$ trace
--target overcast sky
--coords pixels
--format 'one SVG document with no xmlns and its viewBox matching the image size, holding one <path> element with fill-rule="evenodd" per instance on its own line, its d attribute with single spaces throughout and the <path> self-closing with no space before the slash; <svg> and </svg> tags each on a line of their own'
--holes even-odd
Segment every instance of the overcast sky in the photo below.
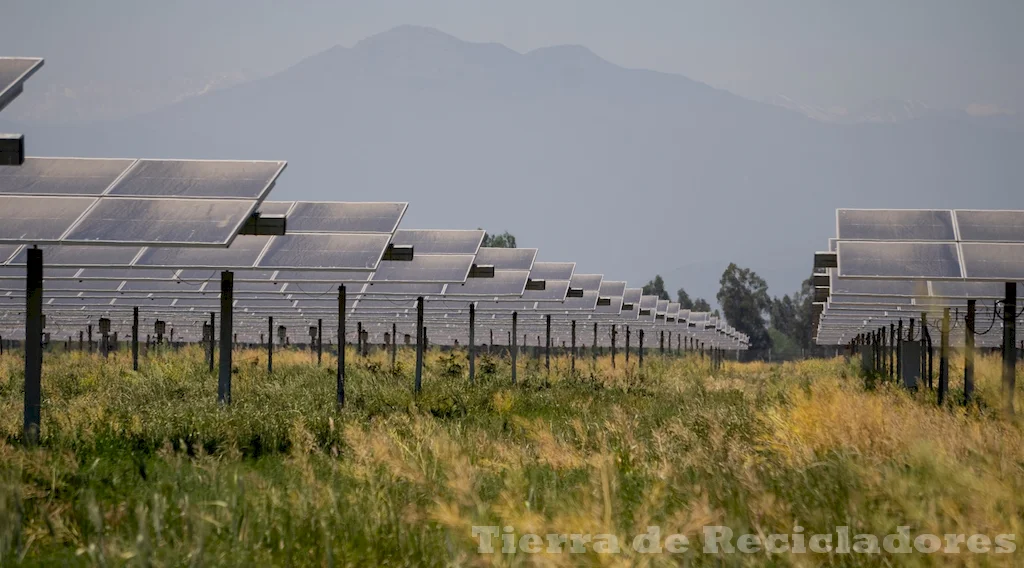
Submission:
<svg viewBox="0 0 1024 568">
<path fill-rule="evenodd" d="M 432 26 L 469 41 L 495 41 L 520 51 L 558 44 L 582 44 L 616 64 L 678 73 L 754 99 L 781 94 L 812 105 L 854 107 L 879 98 L 915 99 L 939 108 L 964 108 L 970 105 L 991 105 L 1024 113 L 1024 2 L 971 0 L 725 1 L 520 0 L 500 2 L 482 0 L 300 1 L 233 0 L 160 2 L 67 0 L 10 2 L 0 20 L 0 54 L 46 56 L 48 72 L 33 81 L 75 81 L 84 76 L 114 83 L 157 80 L 164 74 L 232 73 L 243 69 L 249 76 L 271 73 L 336 44 L 349 46 L 361 39 L 404 23 Z"/>
</svg>

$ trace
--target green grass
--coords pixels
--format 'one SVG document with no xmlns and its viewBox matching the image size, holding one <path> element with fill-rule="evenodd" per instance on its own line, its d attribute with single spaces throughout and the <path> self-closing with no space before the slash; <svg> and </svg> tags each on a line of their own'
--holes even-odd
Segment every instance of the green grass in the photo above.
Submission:
<svg viewBox="0 0 1024 568">
<path fill-rule="evenodd" d="M 107 359 L 76 353 L 48 353 L 45 363 L 42 445 L 26 450 L 20 441 L 23 373 L 19 359 L 0 357 L 0 565 L 471 565 L 588 564 L 719 565 L 1020 565 L 1015 556 L 758 555 L 641 555 L 630 550 L 631 539 L 651 525 L 690 535 L 699 550 L 701 526 L 722 523 L 738 533 L 789 533 L 797 523 L 809 534 L 848 524 L 852 531 L 888 535 L 899 525 L 911 525 L 915 532 L 1017 533 L 1024 515 L 1024 440 L 1020 422 L 999 416 L 998 364 L 989 357 L 978 362 L 978 406 L 935 408 L 926 389 L 912 395 L 885 384 L 868 393 L 843 359 L 780 365 L 730 363 L 714 374 L 700 358 L 664 359 L 649 355 L 643 367 L 582 359 L 573 375 L 565 358 L 556 358 L 549 378 L 539 361 L 522 357 L 518 385 L 512 385 L 507 360 L 482 356 L 476 385 L 467 385 L 464 354 L 429 353 L 421 395 L 412 395 L 411 352 L 403 351 L 394 375 L 383 353 L 360 359 L 350 350 L 346 408 L 336 411 L 334 361 L 327 356 L 319 369 L 308 353 L 277 353 L 273 377 L 266 374 L 264 355 L 254 350 L 236 353 L 231 406 L 216 403 L 217 377 L 208 372 L 201 348 L 149 356 L 136 374 L 124 352 Z M 479 555 L 470 529 L 475 525 L 514 526 L 518 532 L 618 534 L 624 550 L 620 555 Z"/>
</svg>

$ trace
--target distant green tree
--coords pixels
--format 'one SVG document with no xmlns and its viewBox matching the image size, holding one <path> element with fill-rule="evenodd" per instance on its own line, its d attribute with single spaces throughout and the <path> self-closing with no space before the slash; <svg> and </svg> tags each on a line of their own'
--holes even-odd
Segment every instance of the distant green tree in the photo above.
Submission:
<svg viewBox="0 0 1024 568">
<path fill-rule="evenodd" d="M 718 302 L 729 324 L 750 338 L 750 348 L 755 349 L 768 349 L 771 345 L 771 339 L 768 333 L 765 313 L 769 311 L 772 305 L 766 282 L 751 270 L 738 267 L 735 263 L 730 263 L 720 279 L 721 288 L 717 295 Z"/>
<path fill-rule="evenodd" d="M 711 306 L 707 301 L 702 298 L 698 298 L 693 301 L 691 310 L 697 312 L 711 312 Z"/>
<path fill-rule="evenodd" d="M 661 300 L 670 300 L 670 297 L 668 293 L 665 289 L 665 284 L 663 279 L 659 274 L 654 279 L 648 282 L 643 288 L 643 295 L 655 295 Z"/>
<path fill-rule="evenodd" d="M 686 310 L 692 310 L 694 306 L 694 303 L 684 288 L 680 288 L 677 292 L 677 301 L 680 305 L 680 308 Z"/>
<path fill-rule="evenodd" d="M 482 244 L 483 247 L 502 248 L 517 248 L 516 239 L 514 235 L 507 231 L 503 233 L 496 235 L 485 234 Z"/>
</svg>

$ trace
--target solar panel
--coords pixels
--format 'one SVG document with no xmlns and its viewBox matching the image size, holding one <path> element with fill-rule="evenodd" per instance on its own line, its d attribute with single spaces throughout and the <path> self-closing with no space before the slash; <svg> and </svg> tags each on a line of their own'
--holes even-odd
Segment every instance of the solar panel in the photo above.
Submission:
<svg viewBox="0 0 1024 568">
<path fill-rule="evenodd" d="M 175 197 L 262 200 L 273 186 L 274 182 L 285 166 L 285 162 L 273 161 L 217 161 L 195 160 L 139 160 L 110 191 L 108 195 L 136 197 Z"/>
<path fill-rule="evenodd" d="M 657 306 L 658 301 L 658 297 L 653 295 L 642 295 L 640 301 L 640 309 L 645 310 L 655 310 Z"/>
<path fill-rule="evenodd" d="M 106 243 L 172 246 L 224 246 L 230 243 L 256 206 L 257 201 L 234 200 L 198 199 L 110 198 L 102 198 L 83 217 L 67 235 L 64 241 L 78 243 Z"/>
<path fill-rule="evenodd" d="M 570 281 L 570 288 L 581 288 L 585 291 L 592 291 L 597 292 L 600 288 L 603 276 L 598 274 L 574 274 Z"/>
<path fill-rule="evenodd" d="M 476 263 L 480 265 L 490 265 L 494 266 L 496 270 L 532 270 L 538 249 L 501 248 L 487 247 L 481 247 L 477 253 Z"/>
<path fill-rule="evenodd" d="M 43 65 L 43 60 L 38 58 L 28 58 L 0 57 L 0 111 L 22 92 L 23 84 L 36 70 Z"/>
<path fill-rule="evenodd" d="M 600 297 L 613 297 L 618 296 L 620 297 L 624 295 L 627 283 L 624 281 L 602 281 L 599 290 Z"/>
<path fill-rule="evenodd" d="M 529 270 L 496 270 L 493 278 L 470 278 L 461 284 L 449 284 L 445 292 L 446 296 L 460 295 L 487 296 L 514 296 L 518 297 L 523 294 L 529 275 Z"/>
<path fill-rule="evenodd" d="M 56 245 L 52 246 L 42 246 L 44 261 L 47 267 L 94 267 L 129 266 L 142 249 L 137 247 L 93 246 Z M 10 263 L 12 265 L 27 265 L 27 247 L 22 249 Z"/>
<path fill-rule="evenodd" d="M 448 255 L 477 254 L 484 236 L 485 232 L 481 230 L 399 230 L 394 233 L 393 244 L 397 246 L 413 246 L 416 255 Z"/>
<path fill-rule="evenodd" d="M 530 278 L 536 280 L 570 280 L 574 274 L 575 266 L 575 262 L 535 262 L 531 272 Z"/>
<path fill-rule="evenodd" d="M 597 307 L 598 297 L 598 293 L 596 289 L 591 290 L 584 290 L 583 297 L 579 298 L 566 298 L 564 302 L 560 304 L 539 304 L 538 309 L 545 311 L 549 310 L 560 311 L 582 311 L 593 310 Z"/>
<path fill-rule="evenodd" d="M 547 280 L 545 290 L 525 290 L 522 296 L 524 300 L 531 302 L 561 301 L 566 298 L 569 286 L 569 280 Z M 534 278 L 533 271 L 531 271 L 530 278 Z"/>
<path fill-rule="evenodd" d="M 837 214 L 837 235 L 840 240 L 909 241 L 955 241 L 956 237 L 954 229 L 952 212 L 948 210 L 878 210 L 838 209 Z"/>
<path fill-rule="evenodd" d="M 1015 281 L 1024 280 L 1024 243 L 962 243 L 962 248 L 965 276 L 970 279 L 978 279 L 1008 281 Z"/>
<path fill-rule="evenodd" d="M 622 311 L 623 299 L 621 296 L 613 296 L 609 298 L 609 305 L 597 305 L 594 313 L 608 315 L 617 315 Z"/>
<path fill-rule="evenodd" d="M 956 217 L 960 240 L 966 242 L 976 241 L 989 242 L 1024 243 L 1024 211 L 1007 211 L 958 210 L 953 213 Z"/>
<path fill-rule="evenodd" d="M 407 203 L 353 203 L 331 202 L 296 202 L 287 217 L 287 230 L 297 232 L 321 232 L 342 233 L 346 232 L 369 233 L 394 233 L 407 208 Z M 265 208 L 261 207 L 261 213 Z"/>
<path fill-rule="evenodd" d="M 371 270 L 377 267 L 390 239 L 390 235 L 370 234 L 336 234 L 297 233 L 274 237 L 257 267 L 262 269 L 356 271 Z"/>
<path fill-rule="evenodd" d="M 625 288 L 623 295 L 623 303 L 636 304 L 640 302 L 642 295 L 642 288 Z"/>
<path fill-rule="evenodd" d="M 27 242 L 32 243 L 55 242 L 78 220 L 87 209 L 95 203 L 97 199 L 74 197 L 48 197 L 0 195 L 0 243 L 9 243 L 22 244 Z M 0 168 L 6 170 L 12 168 Z"/>
<path fill-rule="evenodd" d="M 0 194 L 19 194 L 69 196 L 98 196 L 104 193 L 135 161 L 130 159 L 47 158 L 27 157 L 22 166 L 0 168 Z"/>
<path fill-rule="evenodd" d="M 282 202 L 278 201 L 265 201 L 261 203 L 258 211 L 261 216 L 286 216 L 288 213 L 294 206 L 296 202 L 292 201 L 286 201 Z"/>
<path fill-rule="evenodd" d="M 838 277 L 902 278 L 913 279 L 955 279 L 963 277 L 957 244 L 949 242 L 858 242 L 840 241 L 837 246 L 839 259 Z"/>
<path fill-rule="evenodd" d="M 146 248 L 135 264 L 136 267 L 191 268 L 199 268 L 203 267 L 224 269 L 241 268 L 253 268 L 272 237 L 245 235 L 238 235 L 228 248 L 172 248 L 152 247 Z"/>
<path fill-rule="evenodd" d="M 474 261 L 474 255 L 423 255 L 417 254 L 412 261 L 389 261 L 381 262 L 370 279 L 374 282 L 464 282 Z"/>
</svg>

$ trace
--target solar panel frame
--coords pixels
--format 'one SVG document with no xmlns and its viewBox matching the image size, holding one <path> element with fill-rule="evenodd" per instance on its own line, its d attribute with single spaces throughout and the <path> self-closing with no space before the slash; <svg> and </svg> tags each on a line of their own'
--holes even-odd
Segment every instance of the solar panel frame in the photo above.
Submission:
<svg viewBox="0 0 1024 568">
<path fill-rule="evenodd" d="M 44 64 L 44 60 L 40 58 L 8 57 L 0 57 L 0 95 L 0 112 L 22 92 L 24 83 Z"/>
</svg>

